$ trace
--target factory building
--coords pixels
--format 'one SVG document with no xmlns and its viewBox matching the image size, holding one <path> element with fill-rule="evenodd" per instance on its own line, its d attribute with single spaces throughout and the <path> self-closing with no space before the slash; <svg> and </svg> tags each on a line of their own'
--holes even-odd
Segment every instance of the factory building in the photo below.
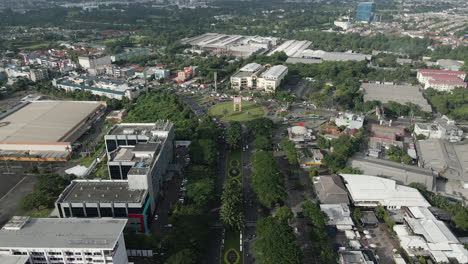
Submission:
<svg viewBox="0 0 468 264">
<path fill-rule="evenodd" d="M 2 264 L 5 259 L 17 262 L 9 262 L 11 263 L 26 264 L 24 263 L 35 264 L 67 263 L 82 264 L 106 263 L 119 264 L 128 264 L 128 260 L 123 233 L 127 220 L 123 219 L 83 219 L 73 218 L 69 219 L 51 218 L 37 218 L 21 217 L 15 216 L 0 231 L 0 260 Z"/>
<path fill-rule="evenodd" d="M 83 101 L 26 101 L 0 116 L 0 159 L 7 160 L 26 160 L 59 161 L 67 160 L 73 148 L 73 144 L 104 114 L 106 107 L 105 102 Z"/>
</svg>

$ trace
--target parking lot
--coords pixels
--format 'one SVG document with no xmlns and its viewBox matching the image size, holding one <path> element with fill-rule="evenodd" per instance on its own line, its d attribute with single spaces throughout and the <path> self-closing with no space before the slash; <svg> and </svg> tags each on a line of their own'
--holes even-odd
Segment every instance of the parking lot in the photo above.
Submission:
<svg viewBox="0 0 468 264">
<path fill-rule="evenodd" d="M 3 226 L 12 216 L 22 214 L 18 207 L 20 201 L 22 197 L 30 193 L 33 189 L 36 182 L 36 176 L 32 175 L 16 174 L 8 174 L 2 173 L 0 175 L 2 184 L 0 186 L 0 226 Z"/>
</svg>

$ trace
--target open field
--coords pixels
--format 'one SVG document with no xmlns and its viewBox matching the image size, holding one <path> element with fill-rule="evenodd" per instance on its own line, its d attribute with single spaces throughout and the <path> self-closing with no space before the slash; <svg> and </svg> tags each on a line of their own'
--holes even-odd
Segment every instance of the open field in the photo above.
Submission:
<svg viewBox="0 0 468 264">
<path fill-rule="evenodd" d="M 262 117 L 266 115 L 266 109 L 262 106 L 256 105 L 255 103 L 247 102 L 242 102 L 242 112 L 234 112 L 233 106 L 233 102 L 231 100 L 230 102 L 226 102 L 215 105 L 209 109 L 209 114 L 215 117 L 224 121 L 238 121 L 242 122 L 244 121 L 248 121 Z"/>
</svg>

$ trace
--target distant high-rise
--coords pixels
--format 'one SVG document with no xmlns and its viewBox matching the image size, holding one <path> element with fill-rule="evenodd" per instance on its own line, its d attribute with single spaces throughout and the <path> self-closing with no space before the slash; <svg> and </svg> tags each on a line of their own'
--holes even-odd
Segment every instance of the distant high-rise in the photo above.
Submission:
<svg viewBox="0 0 468 264">
<path fill-rule="evenodd" d="M 373 9 L 374 7 L 372 2 L 366 2 L 362 3 L 359 3 L 356 9 L 356 21 L 369 22 L 372 20 L 373 16 Z"/>
</svg>

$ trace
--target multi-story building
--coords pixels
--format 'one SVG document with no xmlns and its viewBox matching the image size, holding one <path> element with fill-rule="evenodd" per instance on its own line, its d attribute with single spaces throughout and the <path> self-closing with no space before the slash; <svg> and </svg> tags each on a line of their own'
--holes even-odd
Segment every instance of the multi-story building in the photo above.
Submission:
<svg viewBox="0 0 468 264">
<path fill-rule="evenodd" d="M 125 60 L 127 61 L 134 57 L 143 56 L 149 55 L 151 52 L 151 50 L 147 48 L 127 48 L 124 52 L 114 55 L 110 56 L 110 58 L 112 62 Z"/>
<path fill-rule="evenodd" d="M 432 88 L 439 91 L 450 91 L 458 87 L 462 87 L 467 88 L 468 84 L 464 81 L 466 77 L 466 73 L 462 71 L 449 71 L 445 70 L 425 69 L 417 69 L 417 78 L 420 83 L 424 85 L 424 89 Z"/>
<path fill-rule="evenodd" d="M 459 127 L 455 125 L 455 121 L 451 120 L 444 116 L 443 118 L 437 119 L 431 124 L 423 123 L 416 123 L 414 127 L 414 135 L 423 135 L 427 138 L 447 140 L 450 142 L 460 142 L 463 138 L 463 130 Z"/>
<path fill-rule="evenodd" d="M 158 199 L 161 195 L 161 187 L 165 179 L 168 168 L 173 156 L 174 127 L 172 123 L 167 121 L 160 121 L 156 123 L 124 123 L 114 126 L 105 137 L 105 141 L 108 158 L 109 180 L 94 181 L 90 180 L 73 181 L 64 191 L 57 200 L 56 205 L 61 217 L 106 217 L 129 218 L 128 226 L 145 233 L 149 230 L 148 223 L 156 209 Z"/>
<path fill-rule="evenodd" d="M 356 9 L 356 21 L 367 22 L 371 22 L 373 18 L 373 12 L 374 6 L 372 2 L 366 2 L 362 3 L 359 3 Z"/>
<path fill-rule="evenodd" d="M 31 69 L 30 72 L 30 79 L 34 82 L 35 82 L 48 79 L 49 77 L 48 70 L 46 69 Z"/>
<path fill-rule="evenodd" d="M 25 263 L 36 264 L 54 264 L 63 263 L 86 264 L 102 263 L 113 264 L 127 264 L 128 260 L 123 233 L 127 220 L 123 219 L 86 219 L 72 218 L 68 219 L 52 218 L 43 218 L 13 217 L 0 231 L 0 259 L 4 256 L 26 256 L 29 260 Z"/>
<path fill-rule="evenodd" d="M 107 65 L 112 63 L 111 58 L 110 56 L 102 55 L 93 55 L 89 56 L 82 56 L 78 57 L 78 61 L 81 66 L 85 69 L 94 68 Z"/>
<path fill-rule="evenodd" d="M 282 65 L 278 65 L 271 67 L 263 66 L 259 64 L 255 63 L 249 63 L 243 67 L 235 74 L 231 78 L 231 87 L 236 90 L 248 89 L 253 90 L 262 90 L 268 92 L 274 92 L 279 86 L 281 82 L 288 73 L 288 68 Z"/>
</svg>

